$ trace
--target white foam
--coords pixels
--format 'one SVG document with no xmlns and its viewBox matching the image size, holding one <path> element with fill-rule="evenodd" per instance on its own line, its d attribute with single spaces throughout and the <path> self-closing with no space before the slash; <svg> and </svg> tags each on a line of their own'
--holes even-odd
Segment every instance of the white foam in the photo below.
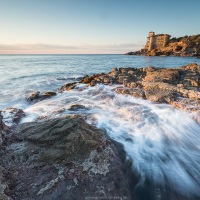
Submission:
<svg viewBox="0 0 200 200">
<path fill-rule="evenodd" d="M 154 104 L 146 100 L 138 99 L 128 96 L 117 94 L 113 91 L 113 87 L 109 86 L 97 85 L 99 86 L 91 87 L 80 92 L 76 90 L 63 93 L 51 100 L 47 100 L 36 104 L 30 107 L 25 111 L 32 115 L 47 115 L 56 109 L 65 108 L 73 104 L 81 104 L 92 109 L 87 111 L 89 123 L 94 123 L 97 127 L 105 129 L 111 138 L 123 144 L 128 157 L 133 160 L 133 170 L 141 176 L 141 184 L 147 179 L 151 180 L 156 184 L 167 184 L 172 188 L 183 194 L 200 194 L 200 125 L 195 122 L 189 114 L 183 111 L 176 110 L 171 106 L 163 104 Z"/>
</svg>

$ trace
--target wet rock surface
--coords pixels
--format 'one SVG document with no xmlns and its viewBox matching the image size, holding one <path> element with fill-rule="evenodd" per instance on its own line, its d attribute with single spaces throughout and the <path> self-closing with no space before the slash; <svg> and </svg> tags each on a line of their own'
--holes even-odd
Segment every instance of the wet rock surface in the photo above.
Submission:
<svg viewBox="0 0 200 200">
<path fill-rule="evenodd" d="M 71 105 L 68 109 L 68 110 L 73 111 L 77 111 L 81 109 L 82 110 L 88 110 L 88 108 L 83 105 L 77 104 L 73 104 L 75 105 Z"/>
<path fill-rule="evenodd" d="M 22 109 L 12 108 L 8 108 L 3 111 L 1 111 L 1 114 L 3 118 L 4 123 L 9 126 L 17 125 L 24 116 L 25 118 L 25 114 L 23 110 Z"/>
<path fill-rule="evenodd" d="M 77 84 L 77 82 L 70 82 L 72 83 L 68 83 L 59 88 L 59 92 L 67 91 L 71 90 L 75 88 Z"/>
<path fill-rule="evenodd" d="M 135 97 L 140 98 L 146 99 L 154 102 L 161 103 L 167 103 L 172 105 L 178 108 L 182 108 L 184 103 L 184 108 L 188 107 L 188 110 L 193 110 L 189 108 L 194 105 L 196 111 L 200 111 L 200 66 L 194 63 L 191 63 L 186 66 L 182 66 L 178 68 L 156 68 L 152 67 L 140 68 L 113 68 L 113 70 L 106 74 L 103 73 L 85 77 L 79 83 L 87 84 L 92 87 L 97 84 L 112 85 L 119 85 L 114 89 L 116 93 L 131 95 Z M 185 100 L 181 102 L 181 106 L 176 106 L 180 104 L 180 100 L 182 98 Z M 72 85 L 74 83 L 69 83 Z"/>
<path fill-rule="evenodd" d="M 44 100 L 53 96 L 57 95 L 57 93 L 55 92 L 49 91 L 42 93 L 41 93 L 38 91 L 31 93 L 27 96 L 26 100 L 27 98 L 27 101 L 31 102 L 35 102 Z"/>
<path fill-rule="evenodd" d="M 19 126 L 15 131 L 8 134 L 4 137 L 3 146 L 0 150 L 2 174 L 0 173 L 1 178 L 0 187 L 0 194 L 5 196 L 5 200 L 8 196 L 14 199 L 20 200 L 27 199 L 73 199 L 79 200 L 90 198 L 104 199 L 117 197 L 123 199 L 131 199 L 130 195 L 128 183 L 123 172 L 123 166 L 113 145 L 102 130 L 96 128 L 88 124 L 79 116 L 66 116 L 68 117 L 54 119 L 42 122 L 37 122 L 25 123 Z M 1 188 L 1 182 L 3 184 L 4 192 Z"/>
</svg>

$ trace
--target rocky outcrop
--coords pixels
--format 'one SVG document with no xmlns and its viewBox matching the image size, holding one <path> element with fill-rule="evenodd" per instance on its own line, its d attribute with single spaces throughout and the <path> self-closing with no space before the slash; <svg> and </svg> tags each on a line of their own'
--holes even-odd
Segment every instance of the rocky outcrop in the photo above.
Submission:
<svg viewBox="0 0 200 200">
<path fill-rule="evenodd" d="M 130 52 L 129 52 L 124 55 L 135 55 L 154 56 L 187 56 L 200 57 L 200 35 L 195 35 L 191 36 L 186 36 L 178 38 L 172 38 L 169 43 L 166 47 L 151 49 L 153 50 L 149 51 L 146 49 L 141 49 L 140 51 Z"/>
<path fill-rule="evenodd" d="M 104 199 L 117 197 L 123 199 L 130 199 L 129 187 L 123 171 L 121 160 L 118 157 L 114 147 L 103 131 L 88 124 L 79 116 L 68 116 L 64 118 L 54 119 L 43 122 L 36 122 L 23 124 L 19 126 L 15 133 L 12 133 L 6 136 L 4 144 L 4 149 L 1 149 L 2 174 L 3 174 L 2 180 L 7 187 L 5 189 L 5 194 L 13 199 L 36 199 L 40 200 L 51 199 L 63 199 L 80 200 L 89 198 Z"/>
<path fill-rule="evenodd" d="M 146 99 L 154 102 L 161 103 L 167 103 L 172 105 L 178 108 L 182 108 L 184 103 L 185 110 L 188 106 L 188 111 L 192 111 L 191 106 L 196 108 L 192 110 L 196 111 L 200 110 L 200 66 L 194 63 L 191 63 L 186 66 L 182 66 L 178 68 L 156 68 L 152 67 L 140 68 L 113 68 L 109 73 L 105 74 L 97 74 L 84 78 L 79 82 L 86 83 L 90 86 L 94 86 L 97 84 L 113 85 L 116 84 L 120 85 L 113 90 L 118 93 L 131 95 L 135 97 L 140 98 Z"/>
<path fill-rule="evenodd" d="M 38 91 L 31 93 L 27 96 L 26 100 L 27 98 L 27 101 L 31 102 L 35 101 L 33 102 L 37 101 L 41 101 L 56 95 L 56 92 L 49 91 L 42 93 L 41 93 Z"/>
</svg>

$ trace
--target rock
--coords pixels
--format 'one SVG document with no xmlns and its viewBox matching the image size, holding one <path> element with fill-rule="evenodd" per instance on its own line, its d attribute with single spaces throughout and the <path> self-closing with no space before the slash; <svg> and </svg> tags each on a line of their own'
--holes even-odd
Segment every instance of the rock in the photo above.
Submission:
<svg viewBox="0 0 200 200">
<path fill-rule="evenodd" d="M 2 162 L 2 158 L 1 156 L 0 163 L 0 199 L 3 200 L 11 200 L 11 198 L 5 194 L 5 191 L 7 187 L 7 185 L 3 183 L 3 174 L 2 170 L 3 172 Z M 1 148 L 3 144 L 3 138 L 6 133 L 8 133 L 9 129 L 5 124 L 4 124 L 2 115 L 1 114 L 1 110 L 0 112 L 0 157 L 1 155 Z"/>
<path fill-rule="evenodd" d="M 119 94 L 128 94 L 133 96 L 137 98 L 141 98 L 146 99 L 146 97 L 144 91 L 141 89 L 135 89 L 123 87 L 117 87 L 113 90 Z"/>
<path fill-rule="evenodd" d="M 87 76 L 83 78 L 80 82 L 83 84 L 88 84 L 92 82 L 90 81 L 96 80 L 97 82 L 98 78 L 98 77 L 106 75 L 103 73 L 100 74 L 94 74 L 91 76 Z"/>
<path fill-rule="evenodd" d="M 3 118 L 0 112 L 0 147 L 1 147 L 3 142 L 3 138 L 1 137 L 3 137 L 3 133 L 5 128 L 5 125 L 3 121 Z"/>
<path fill-rule="evenodd" d="M 56 95 L 56 92 L 48 91 L 44 93 L 41 94 L 39 91 L 35 91 L 37 92 L 34 92 L 28 95 L 27 99 L 26 97 L 27 101 L 31 102 L 29 101 L 39 101 L 40 99 L 40 101 L 45 99 L 48 98 L 49 98 Z"/>
<path fill-rule="evenodd" d="M 159 90 L 160 89 L 156 90 L 145 91 L 146 100 L 147 99 L 154 102 L 165 103 L 169 103 L 175 100 L 175 98 L 176 98 L 174 93 L 170 91 Z"/>
<path fill-rule="evenodd" d="M 56 92 L 49 91 L 45 92 L 43 95 L 42 93 L 42 97 L 46 98 L 57 95 L 57 93 Z"/>
<path fill-rule="evenodd" d="M 92 80 L 89 85 L 91 86 L 95 86 L 97 82 L 96 80 Z"/>
<path fill-rule="evenodd" d="M 81 82 L 81 83 L 86 84 L 90 83 L 94 78 L 95 77 L 87 77 L 83 78 L 83 80 Z"/>
<path fill-rule="evenodd" d="M 5 170 L 2 179 L 8 186 L 9 196 L 14 199 L 36 199 L 40 200 L 57 199 L 61 199 L 65 200 L 72 199 L 81 200 L 90 197 L 94 197 L 98 199 L 103 199 L 107 197 L 118 197 L 127 199 L 131 199 L 127 180 L 123 172 L 122 164 L 113 145 L 108 141 L 104 132 L 88 124 L 80 116 L 66 116 L 68 117 L 50 120 L 43 122 L 35 122 L 23 124 L 19 126 L 17 133 L 13 133 L 20 139 L 6 143 L 7 147 L 2 154 L 2 163 L 9 171 Z"/>
<path fill-rule="evenodd" d="M 11 126 L 18 124 L 20 121 L 25 115 L 24 111 L 22 109 L 12 108 L 8 108 L 3 111 L 1 113 L 3 117 L 3 120 L 6 125 Z"/>
<path fill-rule="evenodd" d="M 34 92 L 28 95 L 27 100 L 28 101 L 30 101 L 37 100 L 39 97 L 40 92 L 39 91 L 35 91 L 37 92 Z"/>
<path fill-rule="evenodd" d="M 72 105 L 67 109 L 71 111 L 76 111 L 82 109 L 88 110 L 86 109 L 89 109 L 84 106 L 84 105 L 74 104 L 76 105 Z"/>
<path fill-rule="evenodd" d="M 64 85 L 60 88 L 59 89 L 60 92 L 64 91 L 68 91 L 74 89 L 76 87 L 77 83 L 78 82 L 70 82 L 72 83 L 68 83 Z"/>
</svg>

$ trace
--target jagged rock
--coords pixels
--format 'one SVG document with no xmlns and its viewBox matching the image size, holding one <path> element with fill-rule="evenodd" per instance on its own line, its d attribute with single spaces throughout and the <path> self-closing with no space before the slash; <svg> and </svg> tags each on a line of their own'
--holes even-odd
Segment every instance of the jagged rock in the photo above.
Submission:
<svg viewBox="0 0 200 200">
<path fill-rule="evenodd" d="M 39 97 L 40 92 L 39 91 L 35 91 L 37 92 L 34 92 L 28 95 L 27 100 L 28 101 L 32 101 L 38 99 Z"/>
<path fill-rule="evenodd" d="M 68 83 L 64 85 L 60 88 L 59 89 L 60 92 L 64 91 L 68 91 L 74 89 L 76 87 L 77 83 L 78 82 L 70 82 L 72 83 Z"/>
<path fill-rule="evenodd" d="M 84 106 L 84 105 L 74 104 L 76 105 L 72 105 L 67 109 L 71 111 L 76 111 L 80 109 L 84 109 L 86 110 L 89 109 Z"/>
<path fill-rule="evenodd" d="M 97 82 L 96 80 L 92 80 L 89 84 L 91 86 L 95 86 Z"/>
<path fill-rule="evenodd" d="M 27 101 L 31 102 L 32 101 L 39 101 L 40 99 L 40 101 L 45 99 L 56 95 L 56 92 L 48 91 L 44 93 L 41 94 L 39 91 L 35 91 L 37 92 L 34 92 L 28 95 L 27 99 L 26 97 Z"/>
<path fill-rule="evenodd" d="M 24 111 L 22 109 L 12 108 L 8 108 L 6 109 L 0 113 L 2 114 L 4 123 L 9 126 L 12 126 L 19 123 L 20 121 L 25 115 Z"/>
<path fill-rule="evenodd" d="M 45 92 L 43 95 L 42 93 L 40 98 L 43 99 L 49 98 L 49 97 L 57 95 L 57 93 L 56 92 L 49 91 Z"/>
<path fill-rule="evenodd" d="M 3 184 L 3 174 L 2 169 L 3 171 L 2 164 L 2 158 L 1 156 L 0 163 L 0 199 L 3 200 L 11 200 L 10 197 L 9 197 L 5 194 L 5 190 L 7 186 L 4 182 Z M 9 128 L 4 124 L 2 115 L 1 114 L 1 110 L 0 113 L 0 157 L 1 155 L 1 149 L 3 142 L 3 138 L 5 134 L 9 131 Z"/>
<path fill-rule="evenodd" d="M 108 140 L 103 131 L 88 124 L 79 116 L 68 117 L 50 120 L 43 122 L 37 122 L 22 124 L 18 129 L 17 133 L 12 133 L 19 139 L 9 140 L 13 135 L 7 136 L 6 148 L 2 154 L 2 164 L 8 170 L 4 171 L 2 180 L 8 185 L 6 192 L 11 198 L 20 200 L 31 199 L 41 200 L 56 199 L 61 199 L 66 200 L 70 199 L 79 200 L 85 199 L 88 197 L 94 197 L 98 199 L 103 199 L 109 197 L 117 197 L 130 199 L 130 194 L 127 180 L 123 174 L 122 163 L 118 157 L 113 145 Z"/>
<path fill-rule="evenodd" d="M 110 84 L 119 84 L 124 86 L 115 88 L 115 92 L 123 94 L 129 94 L 133 96 L 150 100 L 156 102 L 164 103 L 168 103 L 172 104 L 178 97 L 188 98 L 197 102 L 200 101 L 200 66 L 195 63 L 192 63 L 185 66 L 182 66 L 178 68 L 156 68 L 151 66 L 143 68 L 114 68 L 106 74 L 95 74 L 91 76 L 87 76 L 82 79 L 81 83 L 87 84 L 90 86 L 94 86 L 99 83 L 107 85 Z M 72 85 L 77 83 L 71 83 Z"/>
<path fill-rule="evenodd" d="M 113 90 L 119 94 L 128 94 L 133 96 L 137 98 L 141 98 L 146 99 L 146 97 L 144 91 L 141 89 L 123 88 L 125 87 L 117 87 Z"/>
<path fill-rule="evenodd" d="M 159 90 L 159 89 L 157 90 L 153 90 L 145 91 L 145 93 L 146 99 L 147 99 L 154 102 L 165 103 L 169 103 L 173 101 L 175 101 L 176 98 L 174 93 L 170 91 Z"/>
<path fill-rule="evenodd" d="M 0 147 L 1 147 L 3 142 L 3 138 L 2 138 L 5 127 L 5 125 L 3 121 L 3 118 L 0 111 Z"/>
</svg>

